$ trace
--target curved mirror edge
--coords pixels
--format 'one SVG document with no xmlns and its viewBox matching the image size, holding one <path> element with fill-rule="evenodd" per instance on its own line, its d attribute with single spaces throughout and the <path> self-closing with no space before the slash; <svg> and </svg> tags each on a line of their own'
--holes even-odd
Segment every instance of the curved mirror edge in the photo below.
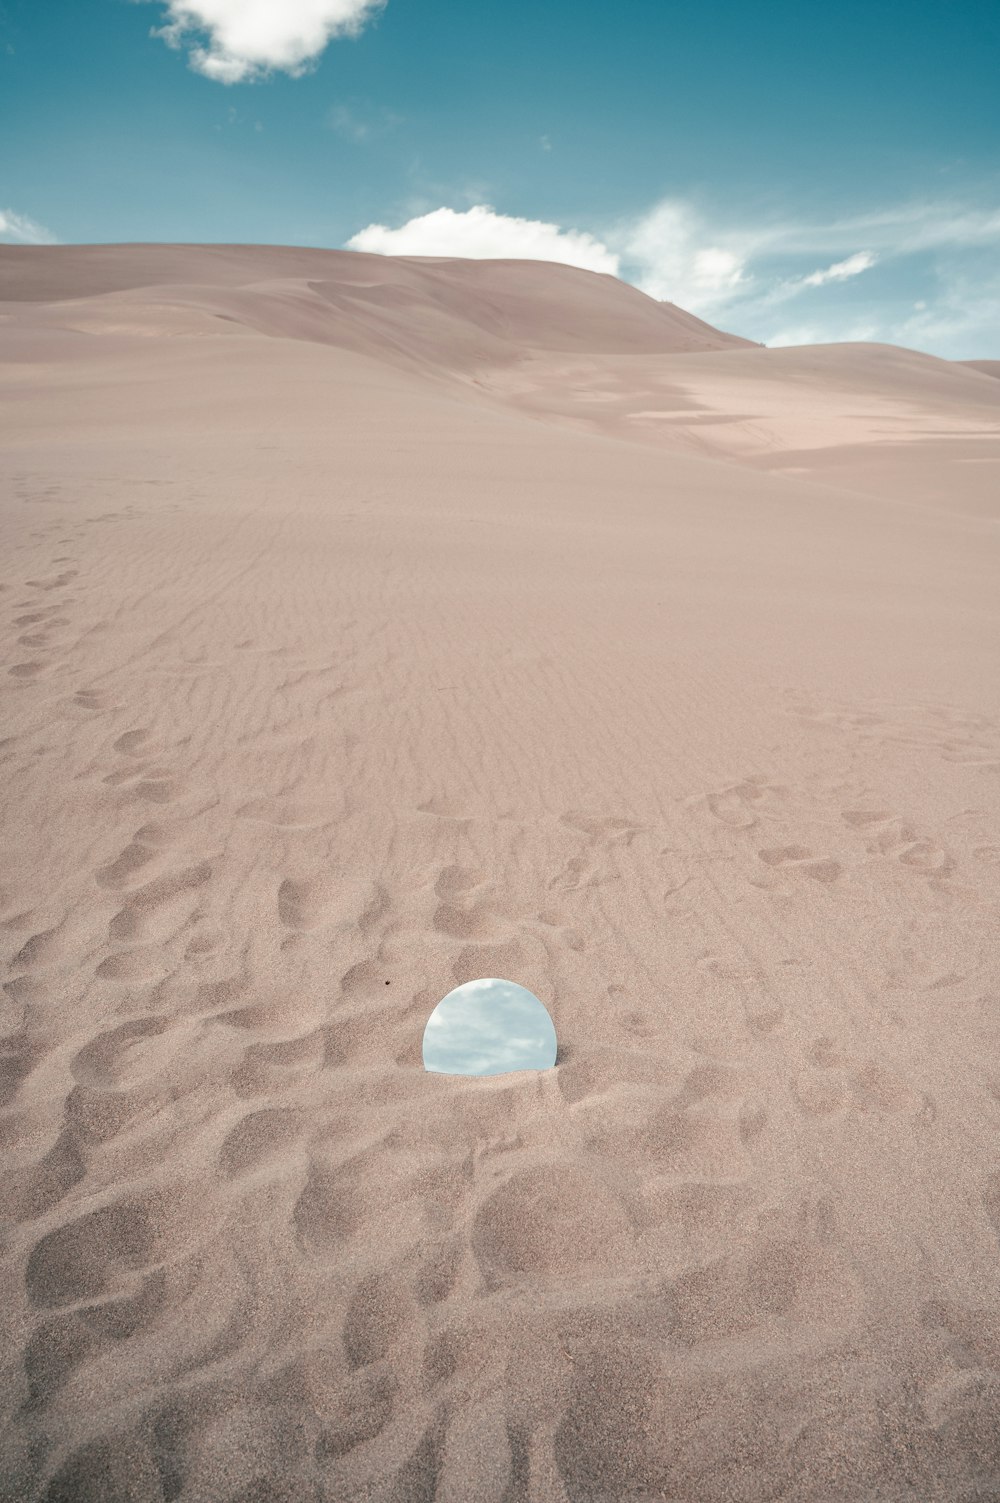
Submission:
<svg viewBox="0 0 1000 1503">
<path fill-rule="evenodd" d="M 461 1075 L 484 1075 L 553 1068 L 557 1059 L 557 1042 L 554 1024 L 544 1004 L 526 988 L 501 978 L 483 978 L 454 987 L 435 1007 L 425 1026 L 422 1049 L 424 1068 L 430 1072 Z"/>
</svg>

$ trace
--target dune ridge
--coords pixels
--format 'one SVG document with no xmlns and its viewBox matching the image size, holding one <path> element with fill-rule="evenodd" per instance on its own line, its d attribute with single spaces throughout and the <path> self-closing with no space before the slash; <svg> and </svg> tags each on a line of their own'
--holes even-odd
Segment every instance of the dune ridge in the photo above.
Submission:
<svg viewBox="0 0 1000 1503">
<path fill-rule="evenodd" d="M 985 372 L 885 347 L 758 350 L 601 276 L 541 264 L 415 261 L 275 247 L 0 247 L 3 444 L 3 819 L 8 857 L 0 886 L 4 1274 L 2 1495 L 31 1501 L 633 1503 L 665 1499 L 972 1503 L 1000 1492 L 1000 1224 L 997 916 L 1000 911 L 1000 708 L 995 471 L 1000 386 Z M 455 984 L 490 974 L 517 980 L 546 1002 L 561 1044 L 553 1072 L 467 1079 L 423 1072 L 419 1045 L 430 1010 Z"/>
</svg>

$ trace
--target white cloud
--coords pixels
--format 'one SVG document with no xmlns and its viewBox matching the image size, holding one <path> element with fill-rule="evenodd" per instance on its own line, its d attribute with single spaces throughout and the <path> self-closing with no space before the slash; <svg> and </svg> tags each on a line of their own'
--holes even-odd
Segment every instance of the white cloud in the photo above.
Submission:
<svg viewBox="0 0 1000 1503">
<path fill-rule="evenodd" d="M 638 217 L 590 232 L 503 214 L 481 202 L 463 212 L 441 207 L 420 213 L 396 229 L 372 224 L 348 241 L 348 248 L 387 254 L 469 257 L 525 257 L 566 263 L 620 276 L 659 300 L 670 301 L 726 329 L 767 344 L 822 343 L 865 340 L 904 345 L 955 359 L 1000 353 L 1000 211 L 973 209 L 948 201 L 893 205 L 877 214 L 847 215 L 833 220 L 741 219 L 712 215 L 688 201 L 666 199 Z M 780 308 L 794 300 L 803 312 L 786 322 Z M 881 273 L 876 285 L 862 275 L 878 263 Z"/>
<path fill-rule="evenodd" d="M 385 0 L 164 0 L 169 15 L 165 25 L 154 32 L 174 47 L 189 47 L 191 68 L 224 85 L 255 81 L 276 70 L 299 76 L 315 60 L 334 37 L 356 35 L 382 6 Z"/>
<path fill-rule="evenodd" d="M 27 244 L 56 244 L 58 239 L 48 229 L 29 218 L 9 210 L 0 210 L 0 240 L 9 242 Z"/>
<path fill-rule="evenodd" d="M 347 241 L 347 249 L 391 255 L 515 259 L 529 259 L 560 262 L 596 272 L 618 275 L 620 257 L 592 234 L 559 228 L 556 224 L 498 214 L 490 205 L 480 204 L 462 212 L 443 207 L 410 220 L 395 230 L 380 224 L 369 225 Z"/>
<path fill-rule="evenodd" d="M 666 200 L 635 220 L 620 225 L 607 239 L 616 247 L 636 283 L 653 296 L 673 301 L 695 312 L 712 313 L 757 295 L 771 303 L 826 284 L 845 281 L 880 261 L 927 252 L 963 252 L 1000 244 L 1000 211 L 971 209 L 960 204 L 932 201 L 894 205 L 878 213 L 820 221 L 779 219 L 755 222 L 712 222 L 687 202 Z M 777 263 L 824 254 L 840 258 L 824 269 L 793 278 Z M 858 252 L 859 242 L 869 248 Z M 776 268 L 768 274 L 767 262 Z"/>
<path fill-rule="evenodd" d="M 1000 349 L 1000 278 L 996 253 L 1000 245 L 1000 212 L 945 200 L 896 204 L 876 213 L 813 221 L 787 218 L 760 220 L 710 217 L 688 202 L 668 200 L 604 236 L 609 246 L 619 252 L 623 275 L 654 297 L 676 303 L 718 325 L 769 344 L 873 340 L 927 350 L 952 359 Z M 810 312 L 792 326 L 776 322 L 776 308 L 794 298 L 808 303 Z M 860 275 L 877 263 L 883 269 L 876 300 Z M 828 263 L 815 270 L 817 258 L 826 256 Z"/>
<path fill-rule="evenodd" d="M 802 233 L 797 227 L 766 225 L 711 225 L 689 204 L 668 199 L 630 224 L 620 226 L 612 241 L 620 244 L 623 261 L 635 269 L 636 284 L 656 299 L 670 301 L 692 312 L 709 315 L 754 295 L 768 302 L 783 301 L 811 288 L 849 279 L 874 265 L 878 258 L 872 251 L 857 252 L 823 269 L 796 278 L 772 279 L 768 288 L 760 272 L 751 270 L 750 262 L 789 253 L 789 242 L 795 245 Z"/>
<path fill-rule="evenodd" d="M 822 270 L 818 270 L 802 278 L 800 283 L 804 287 L 817 287 L 832 281 L 843 281 L 857 275 L 873 266 L 878 258 L 870 252 L 859 252 Z"/>
<path fill-rule="evenodd" d="M 879 258 L 871 252 L 858 252 L 847 258 L 806 275 L 780 280 L 761 294 L 757 300 L 758 307 L 763 308 L 787 301 L 809 291 L 829 284 L 845 282 L 875 265 Z M 776 337 L 769 342 L 774 343 L 778 342 Z"/>
<path fill-rule="evenodd" d="M 749 289 L 746 261 L 752 246 L 745 235 L 713 232 L 691 206 L 677 200 L 665 200 L 634 222 L 619 226 L 614 237 L 621 250 L 621 258 L 635 268 L 637 285 L 658 300 L 670 301 L 690 311 L 707 312 L 714 307 L 731 301 L 736 292 Z"/>
</svg>

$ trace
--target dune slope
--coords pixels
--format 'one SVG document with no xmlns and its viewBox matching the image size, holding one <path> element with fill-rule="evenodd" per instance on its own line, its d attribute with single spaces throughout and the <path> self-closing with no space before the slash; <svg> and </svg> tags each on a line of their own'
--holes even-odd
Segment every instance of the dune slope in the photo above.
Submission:
<svg viewBox="0 0 1000 1503">
<path fill-rule="evenodd" d="M 756 351 L 610 281 L 557 266 L 418 262 L 295 250 L 171 247 L 0 249 L 3 438 L 2 894 L 3 1497 L 38 1499 L 554 1503 L 984 1499 L 1000 1489 L 1000 1219 L 997 917 L 1000 912 L 1000 695 L 996 524 L 977 485 L 995 381 L 906 351 Z M 522 982 L 550 1007 L 561 1045 L 555 1070 L 478 1079 L 425 1074 L 419 1047 L 429 1011 L 457 982 L 492 974 Z M 766 400 L 784 425 L 764 445 L 651 438 L 637 420 L 651 387 L 677 385 L 735 433 Z M 847 444 L 857 390 L 877 409 L 908 412 L 876 483 L 862 460 L 782 463 L 783 454 Z M 932 423 L 946 428 L 952 496 L 910 490 Z"/>
</svg>

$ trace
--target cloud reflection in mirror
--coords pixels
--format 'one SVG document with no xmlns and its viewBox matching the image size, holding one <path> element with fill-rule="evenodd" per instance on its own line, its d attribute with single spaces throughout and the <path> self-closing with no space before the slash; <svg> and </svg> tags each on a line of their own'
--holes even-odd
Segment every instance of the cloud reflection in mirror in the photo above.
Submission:
<svg viewBox="0 0 1000 1503">
<path fill-rule="evenodd" d="M 547 1010 L 534 994 L 516 983 L 497 978 L 485 978 L 465 983 L 452 990 L 438 1003 L 428 1019 L 423 1036 L 423 1059 L 425 1070 L 442 1073 L 488 1075 L 525 1070 L 544 1070 L 555 1066 L 557 1047 L 555 1028 Z"/>
</svg>

